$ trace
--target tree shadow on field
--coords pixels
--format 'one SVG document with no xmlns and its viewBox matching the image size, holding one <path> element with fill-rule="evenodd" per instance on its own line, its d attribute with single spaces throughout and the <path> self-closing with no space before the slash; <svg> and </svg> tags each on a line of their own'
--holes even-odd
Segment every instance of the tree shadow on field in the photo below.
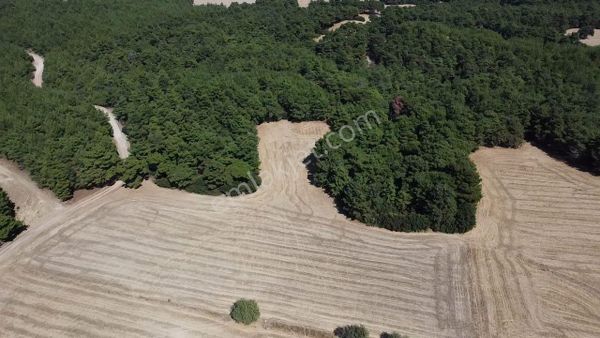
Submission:
<svg viewBox="0 0 600 338">
<path fill-rule="evenodd" d="M 304 159 L 303 162 L 307 170 L 307 177 L 312 185 L 321 189 L 325 191 L 325 193 L 334 200 L 334 204 L 337 211 L 341 214 L 349 218 L 355 220 L 349 214 L 349 209 L 343 205 L 340 199 L 332 194 L 330 190 L 326 187 L 320 186 L 316 180 L 315 176 L 316 170 L 316 164 L 319 159 L 315 155 L 312 151 L 311 154 Z"/>
<path fill-rule="evenodd" d="M 566 147 L 561 147 L 548 143 L 537 141 L 531 137 L 527 139 L 532 145 L 540 149 L 553 158 L 569 166 L 581 171 L 589 173 L 596 177 L 600 176 L 600 166 L 597 166 L 589 160 L 594 156 L 585 156 L 574 149 Z"/>
</svg>

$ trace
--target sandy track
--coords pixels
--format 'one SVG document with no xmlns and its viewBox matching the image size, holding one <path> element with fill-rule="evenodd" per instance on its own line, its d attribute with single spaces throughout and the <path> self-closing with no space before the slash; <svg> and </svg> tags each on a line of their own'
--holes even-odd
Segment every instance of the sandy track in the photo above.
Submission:
<svg viewBox="0 0 600 338">
<path fill-rule="evenodd" d="M 33 74 L 32 83 L 37 87 L 42 87 L 43 81 L 44 62 L 44 58 L 31 50 L 27 50 L 27 54 L 33 58 L 33 59 L 32 63 L 35 68 L 35 70 Z"/>
<path fill-rule="evenodd" d="M 519 149 L 482 149 L 472 156 L 483 179 L 484 197 L 478 210 L 478 227 L 466 236 L 469 241 L 469 263 L 473 285 L 474 321 L 483 335 L 522 336 L 550 336 L 588 337 L 597 336 L 600 331 L 600 239 L 600 178 L 578 171 L 549 157 L 539 149 L 527 144 Z"/>
<path fill-rule="evenodd" d="M 236 2 L 237 3 L 255 3 L 255 0 L 193 0 L 193 5 L 196 6 L 212 4 L 215 5 L 223 5 L 227 7 L 229 7 L 232 3 Z"/>
<path fill-rule="evenodd" d="M 384 4 L 384 8 L 392 7 L 405 8 L 409 8 L 416 7 L 416 5 L 414 4 L 402 4 L 390 5 Z"/>
<path fill-rule="evenodd" d="M 466 235 L 394 233 L 349 221 L 336 211 L 330 198 L 309 183 L 302 162 L 316 141 L 329 129 L 323 123 L 313 122 L 294 124 L 283 121 L 259 126 L 262 186 L 255 194 L 232 198 L 200 196 L 178 191 L 161 189 L 148 182 L 140 190 L 129 190 L 116 186 L 107 188 L 51 216 L 37 232 L 27 233 L 0 253 L 0 331 L 10 336 L 121 336 L 284 337 L 292 335 L 281 326 L 304 326 L 324 334 L 343 324 L 364 323 L 374 336 L 385 330 L 395 330 L 417 337 L 529 336 L 591 336 L 599 331 L 600 286 L 600 211 L 600 181 L 553 160 L 529 145 L 517 150 L 483 149 L 472 155 L 482 174 L 485 195 L 478 213 L 478 228 Z M 232 324 L 227 315 L 230 304 L 242 296 L 257 299 L 265 322 L 247 328 Z"/>
<path fill-rule="evenodd" d="M 582 43 L 591 47 L 600 46 L 600 29 L 594 29 L 594 34 L 593 36 L 589 36 L 585 39 L 578 40 Z M 570 35 L 578 32 L 580 28 L 571 28 L 566 31 L 565 35 Z"/>
<path fill-rule="evenodd" d="M 327 29 L 328 32 L 333 32 L 337 30 L 344 25 L 349 23 L 362 24 L 366 24 L 370 22 L 370 15 L 368 14 L 359 14 L 360 17 L 364 18 L 364 21 L 354 20 L 344 20 L 336 23 Z M 319 35 L 319 36 L 313 39 L 313 41 L 318 42 L 319 42 L 326 36 L 324 35 Z"/>
<path fill-rule="evenodd" d="M 113 113 L 113 108 L 107 108 L 100 106 L 94 105 L 95 108 L 105 114 L 109 120 L 113 133 L 113 142 L 115 145 L 120 158 L 125 159 L 129 157 L 129 152 L 130 144 L 128 140 L 126 135 L 122 132 L 122 128 L 121 124 L 117 121 L 115 116 Z"/>
</svg>

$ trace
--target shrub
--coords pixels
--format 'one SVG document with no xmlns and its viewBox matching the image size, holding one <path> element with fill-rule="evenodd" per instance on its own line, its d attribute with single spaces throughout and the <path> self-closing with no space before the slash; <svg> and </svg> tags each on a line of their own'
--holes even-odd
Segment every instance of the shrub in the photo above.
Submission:
<svg viewBox="0 0 600 338">
<path fill-rule="evenodd" d="M 408 338 L 408 336 L 402 335 L 396 332 L 390 333 L 385 332 L 380 335 L 380 338 Z"/>
<path fill-rule="evenodd" d="M 255 300 L 240 299 L 234 303 L 231 309 L 230 315 L 232 319 L 239 323 L 244 323 L 242 324 L 248 325 L 258 320 L 260 316 L 260 313 L 258 305 Z"/>
<path fill-rule="evenodd" d="M 369 336 L 368 330 L 362 325 L 350 325 L 336 328 L 334 331 L 335 336 L 342 338 L 368 338 Z"/>
</svg>

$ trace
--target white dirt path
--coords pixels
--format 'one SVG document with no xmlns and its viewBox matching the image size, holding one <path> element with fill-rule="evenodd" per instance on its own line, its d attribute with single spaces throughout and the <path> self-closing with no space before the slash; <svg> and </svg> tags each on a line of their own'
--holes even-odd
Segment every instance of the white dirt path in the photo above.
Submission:
<svg viewBox="0 0 600 338">
<path fill-rule="evenodd" d="M 27 50 L 27 54 L 33 58 L 32 63 L 35 68 L 35 70 L 33 74 L 32 83 L 37 87 L 42 87 L 43 81 L 44 62 L 44 58 L 41 55 L 37 54 L 31 50 Z"/>
<path fill-rule="evenodd" d="M 584 44 L 592 47 L 599 46 L 600 46 L 600 29 L 594 29 L 594 34 L 593 36 L 589 36 L 585 39 L 580 39 L 579 41 Z M 571 35 L 575 33 L 579 32 L 579 28 L 571 28 L 566 31 L 565 35 Z"/>
<path fill-rule="evenodd" d="M 112 129 L 113 133 L 113 141 L 117 149 L 118 154 L 121 159 L 125 159 L 129 157 L 130 144 L 126 135 L 123 133 L 121 124 L 117 121 L 115 116 L 113 113 L 113 108 L 106 108 L 101 106 L 93 105 L 96 109 L 104 113 L 108 119 Z"/>
</svg>

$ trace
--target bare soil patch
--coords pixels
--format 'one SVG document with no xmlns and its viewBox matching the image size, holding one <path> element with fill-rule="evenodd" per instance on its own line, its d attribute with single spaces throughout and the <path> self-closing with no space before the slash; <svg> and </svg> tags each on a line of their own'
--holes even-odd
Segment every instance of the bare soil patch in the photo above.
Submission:
<svg viewBox="0 0 600 338">
<path fill-rule="evenodd" d="M 237 3 L 255 3 L 255 0 L 193 0 L 193 5 L 195 6 L 212 4 L 215 5 L 223 5 L 227 7 L 229 7 L 232 3 L 236 2 Z"/>
<path fill-rule="evenodd" d="M 594 29 L 594 34 L 593 36 L 589 36 L 585 39 L 580 39 L 579 41 L 584 44 L 592 47 L 599 46 L 600 46 L 600 29 Z M 566 31 L 565 35 L 571 35 L 575 33 L 579 32 L 579 28 L 571 28 Z"/>
<path fill-rule="evenodd" d="M 394 233 L 348 220 L 337 212 L 330 197 L 309 183 L 303 161 L 316 141 L 329 130 L 322 122 L 293 123 L 282 121 L 259 126 L 262 187 L 254 194 L 233 198 L 202 196 L 158 187 L 147 181 L 138 191 L 112 186 L 45 218 L 43 226 L 18 238 L 16 244 L 0 250 L 0 331 L 7 335 L 114 336 L 288 337 L 300 335 L 323 335 L 341 324 L 364 323 L 374 336 L 383 331 L 397 331 L 416 337 L 526 336 L 594 336 L 600 328 L 600 179 L 580 172 L 554 160 L 529 144 L 519 149 L 483 149 L 472 155 L 483 179 L 484 197 L 478 211 L 478 228 L 463 236 L 431 233 Z M 233 323 L 228 316 L 230 304 L 241 297 L 258 300 L 263 320 L 247 328 Z"/>
<path fill-rule="evenodd" d="M 130 145 L 128 141 L 127 136 L 123 133 L 122 129 L 122 125 L 117 121 L 115 116 L 113 113 L 113 108 L 107 108 L 95 105 L 94 107 L 105 114 L 109 120 L 113 133 L 113 141 L 117 149 L 118 154 L 121 159 L 126 159 L 129 155 L 129 151 Z"/>
<path fill-rule="evenodd" d="M 33 59 L 32 63 L 35 68 L 32 79 L 32 83 L 37 87 L 42 87 L 43 81 L 44 62 L 44 58 L 40 55 L 37 54 L 31 50 L 27 50 L 27 54 L 33 58 Z"/>
</svg>

